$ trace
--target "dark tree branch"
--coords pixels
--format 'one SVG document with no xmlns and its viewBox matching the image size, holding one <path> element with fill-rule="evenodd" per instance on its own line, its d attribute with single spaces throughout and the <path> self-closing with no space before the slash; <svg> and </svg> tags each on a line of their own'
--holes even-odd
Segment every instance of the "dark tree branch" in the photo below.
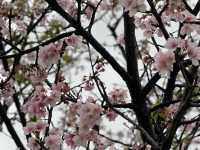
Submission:
<svg viewBox="0 0 200 150">
<path fill-rule="evenodd" d="M 20 53 L 8 55 L 0 55 L 0 59 L 6 59 L 15 57 L 20 56 L 31 53 L 31 52 L 38 51 L 40 47 L 40 46 L 44 46 L 57 41 L 66 37 L 70 36 L 74 33 L 76 32 L 74 31 L 70 31 L 72 32 L 68 32 L 60 34 L 56 36 L 55 37 L 45 41 L 46 42 L 43 42 L 37 46 L 34 47 L 20 52 Z M 14 47 L 13 47 L 14 49 L 16 48 Z"/>
<path fill-rule="evenodd" d="M 185 4 L 185 8 L 192 14 L 196 16 L 197 16 L 200 10 L 200 0 L 198 0 L 197 4 L 195 6 L 193 10 L 188 4 L 186 0 L 183 0 L 184 4 Z"/>
<path fill-rule="evenodd" d="M 2 35 L 0 32 L 0 55 L 5 53 L 4 45 L 3 44 L 2 39 Z M 8 62 L 6 59 L 7 58 L 2 58 L 2 63 L 5 70 L 5 71 L 9 71 L 9 67 Z"/>
<path fill-rule="evenodd" d="M 154 16 L 155 17 L 160 28 L 166 40 L 167 39 L 169 38 L 169 35 L 162 21 L 161 17 L 158 13 L 154 5 L 152 0 L 147 0 L 148 3 Z"/>
<path fill-rule="evenodd" d="M 130 80 L 130 78 L 126 71 L 121 67 L 118 63 L 108 52 L 93 36 L 82 27 L 78 23 L 78 22 L 62 9 L 55 0 L 46 0 L 47 3 L 51 6 L 52 10 L 56 11 L 59 14 L 70 23 L 70 25 L 76 29 L 78 34 L 84 37 L 94 48 L 95 49 L 106 59 L 117 73 L 121 76 L 124 81 L 129 82 Z"/>
<path fill-rule="evenodd" d="M 78 24 L 82 25 L 81 24 L 81 18 L 82 10 L 81 6 L 82 0 L 76 0 L 78 5 L 77 19 Z"/>
<path fill-rule="evenodd" d="M 19 48 L 12 43 L 11 40 L 9 40 L 2 38 L 2 41 L 6 43 L 4 44 L 7 44 L 13 48 L 11 49 L 14 49 L 18 51 L 19 53 L 22 52 Z M 5 54 L 7 53 L 6 51 Z M 4 55 L 3 53 L 2 55 Z"/>
<path fill-rule="evenodd" d="M 120 18 L 118 18 L 114 25 L 112 25 L 108 24 L 107 26 L 111 32 L 114 39 L 117 40 L 117 38 L 118 38 L 116 33 L 116 29 L 118 26 L 122 18 L 121 16 Z M 119 44 L 116 45 L 119 47 L 119 48 L 124 58 L 126 59 L 126 53 L 123 46 L 119 43 Z"/>
<path fill-rule="evenodd" d="M 164 103 L 171 101 L 172 101 L 172 97 L 175 86 L 176 78 L 178 74 L 179 70 L 178 64 L 176 62 L 173 66 L 173 70 L 174 71 L 170 72 L 170 76 L 168 80 L 166 89 L 164 95 L 164 97 L 162 101 Z"/>
<path fill-rule="evenodd" d="M 149 81 L 142 90 L 142 96 L 144 97 L 148 96 L 147 95 L 152 89 L 155 85 L 156 83 L 161 77 L 159 74 L 160 73 L 156 73 Z"/>
<path fill-rule="evenodd" d="M 25 127 L 27 123 L 26 120 L 24 112 L 22 112 L 21 107 L 20 101 L 19 100 L 18 95 L 16 92 L 13 96 L 13 100 L 17 109 L 17 111 L 19 115 L 22 126 Z M 31 134 L 29 134 L 27 135 L 26 136 L 27 141 L 31 136 Z"/>
<path fill-rule="evenodd" d="M 159 46 L 156 41 L 154 37 L 151 38 L 154 45 L 157 51 L 159 52 L 160 50 Z"/>
<path fill-rule="evenodd" d="M 26 125 L 26 121 L 24 112 L 21 111 L 21 105 L 17 94 L 16 92 L 13 96 L 13 99 L 17 109 L 18 113 L 19 114 L 22 126 L 25 127 Z"/>
<path fill-rule="evenodd" d="M 105 90 L 105 88 L 102 82 L 97 78 L 95 78 L 95 82 L 99 91 L 101 95 L 107 103 L 110 108 L 119 115 L 123 118 L 125 119 L 132 124 L 139 130 L 140 130 L 142 134 L 145 138 L 147 141 L 148 142 L 152 145 L 155 150 L 160 150 L 160 148 L 158 144 L 157 143 L 148 132 L 149 131 L 145 131 L 147 130 L 142 127 L 143 126 L 138 125 L 123 113 L 122 112 L 118 110 L 113 107 L 112 106 L 112 105 L 109 100 L 107 94 Z"/>
<path fill-rule="evenodd" d="M 168 101 L 157 105 L 150 109 L 149 112 L 153 112 L 157 110 L 161 109 L 165 107 L 168 107 L 170 105 L 175 104 L 180 102 L 182 100 L 176 100 L 172 101 Z"/>
<path fill-rule="evenodd" d="M 10 80 L 15 73 L 15 70 L 18 65 L 20 61 L 20 56 L 18 56 L 14 58 L 14 60 L 11 72 L 10 73 L 6 79 L 0 83 L 0 87 L 3 87 L 4 85 L 5 84 Z"/>
<path fill-rule="evenodd" d="M 200 128 L 199 123 L 200 122 L 198 122 L 197 121 L 195 126 L 192 130 L 188 139 L 186 140 L 188 140 L 187 145 L 185 145 L 184 149 L 187 150 L 189 147 L 191 145 L 196 133 L 199 131 L 199 126 Z"/>
<path fill-rule="evenodd" d="M 88 27 L 88 31 L 91 32 L 95 19 L 96 13 L 98 9 L 98 8 L 100 5 L 102 1 L 103 0 L 100 0 L 97 5 L 93 10 L 92 16 Z"/>
<path fill-rule="evenodd" d="M 191 77 L 193 78 L 192 79 L 191 83 L 193 84 L 186 84 L 185 91 L 184 89 L 184 94 L 178 109 L 172 122 L 171 125 L 167 131 L 166 139 L 163 142 L 162 146 L 162 150 L 166 150 L 170 149 L 171 146 L 173 141 L 174 135 L 175 135 L 178 128 L 181 122 L 181 121 L 186 113 L 190 105 L 189 105 L 192 94 L 196 84 L 196 75 L 195 75 Z M 194 74 L 196 74 L 197 70 L 197 67 L 193 67 L 189 70 Z"/>
<path fill-rule="evenodd" d="M 162 145 L 162 150 L 169 150 L 172 144 L 173 138 L 176 133 L 177 129 L 178 128 L 181 121 L 187 110 L 189 101 L 193 91 L 193 87 L 186 87 L 184 94 L 184 96 L 180 105 L 176 114 L 172 123 L 170 127 L 167 131 L 166 139 L 164 141 Z"/>
<path fill-rule="evenodd" d="M 49 134 L 49 130 L 52 118 L 53 113 L 52 115 L 53 111 L 53 107 L 50 107 L 48 110 L 48 119 L 47 124 L 48 122 L 48 128 L 47 126 L 45 132 L 45 136 L 46 138 Z"/>
<path fill-rule="evenodd" d="M 25 150 L 25 149 L 20 139 L 12 125 L 12 124 L 9 118 L 8 118 L 5 110 L 1 103 L 0 104 L 0 114 L 1 118 L 5 124 L 8 130 L 8 131 L 12 137 L 17 147 L 21 150 Z"/>
<path fill-rule="evenodd" d="M 117 108 L 128 108 L 132 109 L 134 106 L 133 107 L 132 103 L 128 103 L 126 104 L 112 104 L 112 107 Z"/>
<path fill-rule="evenodd" d="M 49 7 L 47 7 L 38 19 L 28 27 L 27 31 L 27 35 L 32 31 L 33 31 L 34 28 L 38 25 L 48 12 L 49 11 Z"/>
<path fill-rule="evenodd" d="M 200 116 L 197 116 L 199 117 L 189 120 L 185 120 L 181 122 L 180 122 L 179 126 L 182 125 L 188 125 L 193 123 L 198 122 L 200 121 Z"/>
<path fill-rule="evenodd" d="M 153 137 L 154 137 L 152 125 L 149 118 L 148 111 L 145 99 L 141 99 L 141 87 L 138 69 L 137 54 L 138 56 L 138 48 L 135 33 L 135 29 L 134 18 L 129 17 L 128 12 L 125 12 L 124 15 L 124 24 L 125 42 L 125 46 L 127 65 L 127 70 L 132 80 L 132 82 L 127 82 L 127 85 L 129 89 L 130 93 L 131 96 L 133 101 L 132 102 L 135 106 L 133 108 L 136 114 L 139 125 L 140 125 Z"/>
<path fill-rule="evenodd" d="M 124 30 L 125 48 L 127 64 L 127 69 L 128 73 L 131 77 L 137 91 L 138 92 L 139 92 L 141 91 L 141 87 L 140 82 L 138 68 L 138 64 L 137 60 L 138 50 L 137 42 L 135 34 L 135 29 L 134 18 L 129 17 L 129 16 L 128 12 L 125 12 L 124 15 Z"/>
</svg>

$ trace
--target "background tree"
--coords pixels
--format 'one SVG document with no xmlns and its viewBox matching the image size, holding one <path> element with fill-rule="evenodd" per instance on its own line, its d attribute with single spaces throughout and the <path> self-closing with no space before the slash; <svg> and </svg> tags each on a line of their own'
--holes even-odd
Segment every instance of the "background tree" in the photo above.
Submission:
<svg viewBox="0 0 200 150">
<path fill-rule="evenodd" d="M 36 150 L 76 149 L 80 148 L 88 150 L 92 149 L 101 150 L 107 149 L 114 150 L 129 149 L 133 150 L 144 149 L 162 150 L 177 149 L 188 149 L 199 145 L 200 110 L 199 89 L 199 71 L 200 49 L 199 45 L 200 23 L 198 14 L 200 10 L 200 1 L 171 0 L 62 0 L 1 0 L 0 23 L 0 57 L 1 61 L 0 84 L 0 119 L 1 133 L 6 133 L 6 129 L 15 143 L 17 148 L 21 150 L 29 149 Z M 112 85 L 105 80 L 113 78 L 114 72 L 109 74 L 111 69 L 121 78 Z M 98 39 L 102 33 L 108 35 L 101 43 Z M 18 132 L 18 127 L 23 130 Z"/>
</svg>

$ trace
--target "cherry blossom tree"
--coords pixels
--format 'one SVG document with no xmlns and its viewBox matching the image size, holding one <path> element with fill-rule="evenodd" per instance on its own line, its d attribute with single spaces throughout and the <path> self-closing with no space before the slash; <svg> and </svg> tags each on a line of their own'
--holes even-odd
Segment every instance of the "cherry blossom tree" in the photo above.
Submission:
<svg viewBox="0 0 200 150">
<path fill-rule="evenodd" d="M 200 120 L 199 80 L 200 74 L 199 64 L 200 56 L 200 20 L 199 16 L 200 6 L 200 1 L 192 0 L 0 0 L 0 101 L 0 134 L 7 133 L 14 142 L 18 150 L 61 150 L 75 149 L 96 150 L 148 150 L 191 149 L 199 146 L 200 140 L 199 136 Z M 120 77 L 118 81 L 108 83 L 105 78 L 112 80 L 114 74 Z M 101 35 L 99 32 L 107 35 L 103 42 L 98 39 Z M 112 73 L 108 74 L 111 69 Z"/>
</svg>

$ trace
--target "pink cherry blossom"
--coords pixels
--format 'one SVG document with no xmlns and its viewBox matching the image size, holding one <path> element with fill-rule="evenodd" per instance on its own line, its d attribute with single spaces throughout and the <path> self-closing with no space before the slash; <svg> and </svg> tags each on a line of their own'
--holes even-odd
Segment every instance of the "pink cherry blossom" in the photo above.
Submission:
<svg viewBox="0 0 200 150">
<path fill-rule="evenodd" d="M 69 145 L 72 149 L 73 148 L 80 146 L 86 146 L 88 141 L 93 141 L 98 147 L 99 141 L 98 137 L 99 139 L 99 137 L 97 132 L 93 130 L 88 131 L 87 133 L 83 134 L 73 134 L 67 133 L 64 137 L 65 143 Z"/>
<path fill-rule="evenodd" d="M 66 44 L 69 46 L 66 48 L 70 49 L 79 48 L 81 44 L 81 38 L 80 37 L 75 35 L 75 34 L 72 35 L 64 39 Z"/>
<path fill-rule="evenodd" d="M 2 98 L 6 98 L 6 99 L 10 97 L 12 97 L 15 92 L 13 85 L 14 87 L 14 82 L 12 79 L 10 80 L 4 84 L 2 88 L 0 88 L 0 100 Z M 3 79 L 2 82 L 4 82 Z"/>
<path fill-rule="evenodd" d="M 25 23 L 21 20 L 16 20 L 16 22 L 15 22 L 17 26 L 16 30 L 22 34 L 22 33 L 26 34 L 24 32 L 22 32 L 27 30 L 27 27 Z"/>
<path fill-rule="evenodd" d="M 45 129 L 48 125 L 48 124 L 42 121 L 37 121 L 34 125 L 35 131 L 40 132 Z"/>
<path fill-rule="evenodd" d="M 117 148 L 113 145 L 111 145 L 109 149 L 110 150 L 117 150 Z"/>
<path fill-rule="evenodd" d="M 161 111 L 166 119 L 169 120 L 173 119 L 174 116 L 177 111 L 178 107 L 179 107 L 179 103 L 175 103 L 177 104 L 172 105 L 169 107 L 162 109 Z"/>
<path fill-rule="evenodd" d="M 65 143 L 72 148 L 75 148 L 75 143 L 74 139 L 73 139 L 75 135 L 73 134 L 66 134 L 64 137 Z"/>
<path fill-rule="evenodd" d="M 73 137 L 73 141 L 74 141 L 76 146 L 84 146 L 85 147 L 87 143 L 88 139 L 87 134 L 85 134 L 81 136 L 80 135 L 76 135 Z"/>
<path fill-rule="evenodd" d="M 52 91 L 58 91 L 66 93 L 67 92 L 71 89 L 70 88 L 68 84 L 63 82 L 59 82 L 57 83 L 52 85 Z"/>
<path fill-rule="evenodd" d="M 197 18 L 196 17 L 187 11 L 185 10 L 186 11 L 182 11 L 181 14 L 184 18 L 184 21 L 189 22 L 193 21 Z"/>
<path fill-rule="evenodd" d="M 62 128 L 52 128 L 49 132 L 49 134 L 54 135 L 60 135 L 61 138 L 62 134 Z"/>
<path fill-rule="evenodd" d="M 41 86 L 36 86 L 35 88 L 35 92 L 30 96 L 28 100 L 23 106 L 23 112 L 28 113 L 30 117 L 36 117 L 41 118 L 39 117 L 45 116 L 46 110 L 45 105 L 46 107 L 45 101 L 44 101 L 47 96 L 46 91 L 43 86 L 39 85 Z"/>
<path fill-rule="evenodd" d="M 28 101 L 27 103 L 23 105 L 23 112 L 28 113 L 31 117 L 35 116 L 41 118 L 39 117 L 45 116 L 46 111 L 44 107 L 45 105 L 40 101 L 32 102 L 34 101 Z"/>
<path fill-rule="evenodd" d="M 179 39 L 173 38 L 169 38 L 166 43 L 165 46 L 167 49 L 173 50 L 177 48 L 178 48 L 178 43 L 179 45 L 178 40 Z"/>
<path fill-rule="evenodd" d="M 184 4 L 182 1 L 183 0 L 179 0 L 173 1 L 175 0 L 169 0 L 168 2 L 168 4 L 169 2 L 168 7 L 170 11 L 174 11 L 175 8 L 175 10 L 183 8 Z"/>
<path fill-rule="evenodd" d="M 138 17 L 136 17 L 136 26 L 137 26 L 143 30 L 144 30 L 143 35 L 147 38 L 149 38 L 153 36 L 153 34 L 157 34 L 158 36 L 162 36 L 162 34 L 160 30 L 156 27 L 158 23 L 156 19 L 154 18 L 156 17 L 150 16 L 144 16 L 140 18 Z"/>
<path fill-rule="evenodd" d="M 36 138 L 35 140 L 32 136 L 28 141 L 28 142 L 27 146 L 32 150 L 39 150 L 40 149 L 40 145 L 39 144 L 36 140 Z"/>
<path fill-rule="evenodd" d="M 196 66 L 199 64 L 200 56 L 200 47 L 197 47 L 193 45 L 194 46 L 189 46 L 187 49 L 187 53 L 189 58 L 192 60 L 192 64 Z"/>
<path fill-rule="evenodd" d="M 94 85 L 93 81 L 88 81 L 84 84 L 84 88 L 86 91 L 90 91 L 94 89 Z"/>
<path fill-rule="evenodd" d="M 49 96 L 48 96 L 44 99 L 44 103 L 47 105 L 50 104 L 51 106 L 55 106 L 57 101 L 58 101 L 57 97 L 56 97 L 53 95 Z"/>
<path fill-rule="evenodd" d="M 46 137 L 45 141 L 45 145 L 50 149 L 48 150 L 60 150 L 61 138 L 59 135 L 53 135 L 55 134 L 51 135 L 48 135 L 50 136 Z"/>
<path fill-rule="evenodd" d="M 25 134 L 27 135 L 34 131 L 34 123 L 30 122 L 32 123 L 29 123 L 26 125 L 27 126 L 23 128 Z"/>
<path fill-rule="evenodd" d="M 86 18 L 89 19 L 92 17 L 93 13 L 93 8 L 89 7 L 87 7 L 87 9 L 85 11 Z"/>
<path fill-rule="evenodd" d="M 121 44 L 124 45 L 125 44 L 124 35 L 125 34 L 120 34 L 117 38 L 117 44 Z"/>
<path fill-rule="evenodd" d="M 102 111 L 101 107 L 99 105 L 92 103 L 87 102 L 85 103 L 80 105 L 80 108 L 78 109 L 78 113 L 80 117 L 79 126 L 79 134 L 80 134 L 84 135 L 88 133 L 90 129 L 94 127 L 95 123 L 96 125 L 100 119 L 100 115 Z"/>
<path fill-rule="evenodd" d="M 86 91 L 90 91 L 94 89 L 94 84 L 93 80 L 91 76 L 84 76 L 83 79 L 84 84 L 83 87 Z"/>
<path fill-rule="evenodd" d="M 109 120 L 110 121 L 115 121 L 116 117 L 118 116 L 117 113 L 113 112 L 115 111 L 110 110 L 106 112 L 106 116 Z"/>
<path fill-rule="evenodd" d="M 48 125 L 48 124 L 42 121 L 39 121 L 35 122 L 31 122 L 26 125 L 26 127 L 24 127 L 24 132 L 25 134 L 29 134 L 33 132 L 40 132 L 45 129 Z"/>
<path fill-rule="evenodd" d="M 57 102 L 60 100 L 61 96 L 61 92 L 60 91 L 52 90 L 49 96 L 46 96 L 43 102 L 45 105 L 49 105 L 54 106 L 56 105 L 56 101 Z"/>
<path fill-rule="evenodd" d="M 108 0 L 106 0 L 102 1 L 102 4 L 100 5 L 100 9 L 103 10 L 108 11 L 112 9 L 113 8 L 112 3 L 112 2 Z M 96 2 L 93 2 L 93 3 L 95 6 L 98 2 L 95 1 L 97 0 L 93 0 Z"/>
<path fill-rule="evenodd" d="M 189 24 L 184 24 L 184 25 L 181 29 L 181 33 L 182 35 L 189 34 L 192 32 L 193 32 L 194 28 L 193 25 Z"/>
<path fill-rule="evenodd" d="M 8 24 L 7 21 L 5 19 L 4 20 L 2 16 L 0 19 L 0 24 L 1 28 L 0 29 L 1 33 L 3 33 L 3 35 L 10 37 L 8 36 L 9 34 Z M 6 11 L 8 11 L 7 9 Z M 2 10 L 2 7 L 1 8 Z"/>
<path fill-rule="evenodd" d="M 62 92 L 66 93 L 65 94 L 69 91 L 69 87 L 68 84 L 61 82 L 56 83 L 58 84 L 53 84 L 52 86 L 52 90 L 49 96 L 46 96 L 45 100 L 44 98 L 44 102 L 46 105 L 51 104 L 49 105 L 54 106 L 56 105 L 56 101 L 57 102 L 60 100 Z"/>
<path fill-rule="evenodd" d="M 47 77 L 47 73 L 46 73 L 45 69 L 42 68 L 37 66 L 38 67 L 34 66 L 30 66 L 29 68 L 24 67 L 23 69 L 25 73 L 24 74 L 25 78 L 31 81 L 33 85 L 38 85 L 42 83 Z"/>
<path fill-rule="evenodd" d="M 173 64 L 175 61 L 175 56 L 173 52 L 174 51 L 161 52 L 161 51 L 157 53 L 154 58 L 155 60 L 154 64 L 154 68 L 162 74 L 167 73 L 172 70 L 173 66 Z"/>
<path fill-rule="evenodd" d="M 50 66 L 50 65 L 58 63 L 58 61 L 60 57 L 60 50 L 52 43 L 43 47 L 40 47 L 39 53 L 39 57 L 38 62 L 41 66 L 46 67 Z"/>
<path fill-rule="evenodd" d="M 153 36 L 153 31 L 151 30 L 145 30 L 143 34 L 146 38 L 149 38 Z"/>
<path fill-rule="evenodd" d="M 111 103 L 124 103 L 127 97 L 127 90 L 119 88 L 115 88 L 110 92 L 108 94 L 109 98 Z"/>
<path fill-rule="evenodd" d="M 77 15 L 77 10 L 76 5 L 74 0 L 57 0 L 59 5 L 64 9 L 71 15 L 75 17 L 76 13 Z"/>
</svg>

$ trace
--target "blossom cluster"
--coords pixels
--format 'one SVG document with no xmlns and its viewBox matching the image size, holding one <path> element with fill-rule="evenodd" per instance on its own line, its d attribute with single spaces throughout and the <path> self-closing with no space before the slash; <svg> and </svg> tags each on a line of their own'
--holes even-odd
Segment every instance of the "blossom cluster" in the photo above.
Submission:
<svg viewBox="0 0 200 150">
<path fill-rule="evenodd" d="M 120 88 L 113 88 L 108 94 L 110 102 L 114 104 L 117 103 L 125 103 L 128 96 L 127 91 L 127 90 Z"/>
<path fill-rule="evenodd" d="M 23 66 L 25 65 L 21 65 L 17 68 L 20 68 L 22 71 L 24 77 L 32 83 L 32 85 L 36 86 L 40 84 L 47 79 L 47 73 L 45 69 L 39 66 L 33 65 L 29 65 Z"/>
<path fill-rule="evenodd" d="M 60 149 L 60 145 L 62 141 L 62 135 L 59 129 L 51 129 L 48 136 L 44 138 L 44 134 L 42 135 L 43 134 L 39 134 L 46 129 L 47 125 L 47 124 L 37 121 L 39 122 L 34 123 L 33 127 L 29 124 L 28 127 L 25 128 L 25 132 L 28 128 L 29 131 L 31 128 L 34 128 L 32 130 L 35 135 L 28 139 L 28 143 L 27 146 L 32 150 L 37 150 L 41 148 L 41 144 L 43 148 L 48 148 L 50 150 L 58 150 Z"/>
<path fill-rule="evenodd" d="M 71 15 L 74 17 L 76 16 L 77 12 L 77 10 L 76 5 L 74 0 L 57 0 L 58 4 Z"/>
<path fill-rule="evenodd" d="M 158 35 L 156 36 L 162 37 L 163 35 L 159 27 L 158 28 L 158 23 L 155 17 L 153 16 L 147 16 L 137 17 L 136 15 L 135 20 L 135 22 L 136 26 L 140 28 L 144 31 L 143 34 L 144 36 L 148 38 L 153 36 L 154 35 Z"/>
<path fill-rule="evenodd" d="M 35 87 L 35 91 L 28 101 L 23 105 L 23 111 L 28 114 L 32 117 L 38 117 L 38 118 L 46 116 L 45 115 L 46 109 L 45 107 L 49 105 L 51 106 L 55 106 L 58 101 L 59 103 L 59 101 L 61 97 L 62 92 L 66 92 L 65 93 L 69 91 L 69 88 L 67 84 L 62 82 L 59 82 L 59 83 L 52 85 L 52 89 L 49 93 L 51 94 L 48 94 L 47 90 L 43 87 L 41 86 L 37 86 Z"/>
<path fill-rule="evenodd" d="M 197 66 L 199 65 L 200 55 L 200 47 L 195 43 L 187 40 L 176 38 L 169 38 L 166 43 L 165 46 L 166 49 L 168 49 L 168 51 L 164 52 L 161 51 L 156 54 L 154 58 L 155 60 L 154 65 L 155 69 L 161 73 L 162 74 L 166 73 L 170 71 L 172 71 L 173 67 L 173 63 L 175 63 L 175 58 L 174 49 L 175 51 L 178 47 L 181 51 L 183 56 L 187 55 L 188 58 L 192 60 L 192 64 L 195 66 Z"/>
<path fill-rule="evenodd" d="M 39 52 L 39 56 L 38 63 L 43 67 L 47 67 L 54 64 L 57 64 L 60 57 L 60 50 L 57 46 L 52 43 L 50 44 L 40 48 Z"/>
<path fill-rule="evenodd" d="M 101 145 L 101 148 L 104 144 L 104 150 L 106 143 L 101 142 L 102 139 L 101 138 L 98 134 L 98 132 L 95 128 L 97 127 L 95 126 L 99 126 L 101 119 L 101 115 L 103 112 L 103 111 L 100 105 L 88 101 L 84 103 L 79 101 L 79 102 L 70 105 L 70 106 L 67 112 L 67 118 L 64 118 L 68 120 L 68 129 L 72 128 L 73 130 L 66 133 L 64 133 L 64 140 L 66 144 L 72 148 L 74 148 L 82 146 L 86 146 L 88 141 L 93 141 L 96 145 L 96 146 L 100 148 Z M 69 123 L 71 123 L 72 126 L 71 127 Z"/>
</svg>

